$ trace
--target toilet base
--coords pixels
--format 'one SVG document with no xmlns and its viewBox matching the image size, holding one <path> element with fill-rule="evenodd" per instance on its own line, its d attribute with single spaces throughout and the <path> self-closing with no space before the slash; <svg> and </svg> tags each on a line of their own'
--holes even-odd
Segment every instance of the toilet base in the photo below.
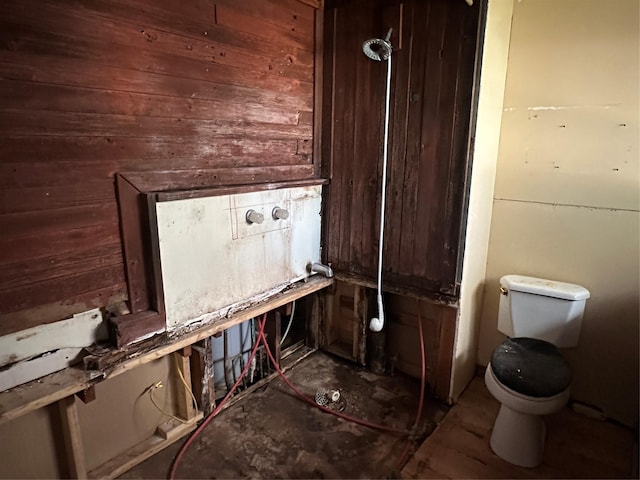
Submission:
<svg viewBox="0 0 640 480">
<path fill-rule="evenodd" d="M 543 459 L 546 430 L 545 424 L 541 416 L 520 413 L 502 404 L 494 425 L 489 445 L 497 456 L 510 463 L 523 467 L 532 468 L 541 464 Z"/>
</svg>

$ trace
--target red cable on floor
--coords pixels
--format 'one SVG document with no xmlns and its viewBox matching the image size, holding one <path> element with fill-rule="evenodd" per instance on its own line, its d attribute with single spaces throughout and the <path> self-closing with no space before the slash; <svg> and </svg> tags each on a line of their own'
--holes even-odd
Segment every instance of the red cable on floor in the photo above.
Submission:
<svg viewBox="0 0 640 480">
<path fill-rule="evenodd" d="M 248 360 L 238 379 L 223 399 L 218 405 L 207 417 L 200 425 L 198 428 L 193 431 L 185 443 L 184 443 L 174 459 L 169 474 L 169 479 L 174 480 L 179 463 L 189 447 L 195 440 L 198 436 L 220 411 L 239 385 L 246 374 L 258 349 L 260 342 L 256 341 L 252 349 Z M 259 338 L 264 336 L 264 328 L 266 323 L 267 313 L 265 313 L 261 322 L 260 323 Z"/>
<path fill-rule="evenodd" d="M 402 435 L 407 435 L 409 432 L 392 427 L 377 424 L 341 413 L 330 409 L 316 403 L 315 400 L 307 396 L 295 387 L 285 375 L 274 358 L 264 335 L 264 330 L 267 314 L 265 313 L 260 325 L 259 335 L 253 347 L 249 358 L 245 367 L 236 382 L 232 387 L 224 398 L 202 423 L 196 430 L 194 430 L 175 457 L 170 470 L 169 479 L 173 480 L 177 471 L 178 466 L 184 455 L 189 447 L 206 427 L 221 410 L 227 401 L 245 376 L 252 361 L 261 342 L 264 346 L 270 360 L 275 369 L 288 387 L 299 396 L 302 400 L 324 412 L 332 414 L 338 417 L 363 426 L 374 429 Z M 419 327 L 421 343 L 422 365 L 422 373 L 421 392 L 417 416 L 414 426 L 414 430 L 417 425 L 421 416 L 424 397 L 425 375 L 425 363 L 424 340 L 422 334 L 422 325 L 419 311 Z M 405 456 L 409 446 L 409 442 L 404 452 L 401 458 Z"/>
<path fill-rule="evenodd" d="M 422 369 L 421 367 L 421 385 L 420 396 L 417 413 L 412 432 L 415 433 L 419 424 L 422 414 L 424 399 L 424 395 L 426 380 L 426 363 L 425 346 L 424 342 L 422 321 L 420 311 L 420 305 L 418 300 L 417 306 L 418 326 L 420 340 L 421 360 Z M 411 443 L 411 438 L 409 438 L 405 448 L 396 463 L 396 468 L 401 468 L 409 452 Z"/>
<path fill-rule="evenodd" d="M 284 374 L 277 363 L 269 347 L 263 334 L 258 338 L 261 339 L 268 355 L 275 369 L 282 379 L 292 391 L 296 393 L 302 400 L 311 405 L 316 407 L 324 412 L 329 413 L 357 424 L 378 430 L 404 435 L 408 434 L 409 432 L 392 427 L 376 424 L 332 410 L 315 402 L 315 400 L 307 396 L 295 387 Z"/>
</svg>

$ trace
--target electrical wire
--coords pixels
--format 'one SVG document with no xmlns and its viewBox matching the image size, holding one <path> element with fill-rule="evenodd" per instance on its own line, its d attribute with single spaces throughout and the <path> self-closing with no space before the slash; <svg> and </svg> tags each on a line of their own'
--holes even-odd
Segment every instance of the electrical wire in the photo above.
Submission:
<svg viewBox="0 0 640 480">
<path fill-rule="evenodd" d="M 191 434 L 178 452 L 172 463 L 169 475 L 169 479 L 174 480 L 178 466 L 181 460 L 189 447 L 204 429 L 222 409 L 240 383 L 243 377 L 245 376 L 258 349 L 260 342 L 256 341 L 251 351 L 249 359 L 241 373 L 239 378 L 219 404 Z M 267 313 L 265 313 L 261 322 L 260 323 L 260 329 L 258 338 L 264 337 L 264 328 L 266 323 Z"/>
<path fill-rule="evenodd" d="M 293 323 L 294 316 L 295 312 L 296 302 L 295 299 L 292 303 L 292 308 L 287 328 L 286 328 L 285 332 L 280 341 L 280 345 L 284 345 L 283 344 L 290 330 Z"/>
<path fill-rule="evenodd" d="M 180 379 L 184 386 L 186 390 L 190 395 L 193 402 L 193 405 L 196 410 L 198 409 L 198 403 L 194 394 L 193 393 L 191 386 L 189 386 L 182 372 L 182 369 L 179 362 L 177 355 L 174 355 L 175 362 L 177 371 Z"/>
<path fill-rule="evenodd" d="M 152 403 L 160 412 L 169 417 L 181 423 L 185 424 L 189 423 L 189 422 L 176 416 L 165 410 L 157 403 L 153 396 L 153 392 L 157 389 L 165 387 L 164 386 L 161 381 L 157 383 L 148 387 L 148 391 L 150 399 Z"/>
</svg>

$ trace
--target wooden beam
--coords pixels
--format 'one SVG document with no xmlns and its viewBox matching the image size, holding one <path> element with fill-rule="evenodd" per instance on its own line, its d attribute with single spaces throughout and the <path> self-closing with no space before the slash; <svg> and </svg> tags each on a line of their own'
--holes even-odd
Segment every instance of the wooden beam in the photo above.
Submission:
<svg viewBox="0 0 640 480">
<path fill-rule="evenodd" d="M 177 405 L 177 415 L 186 420 L 190 420 L 195 417 L 197 410 L 193 403 L 193 394 L 190 361 L 189 355 L 183 355 L 184 351 L 191 348 L 186 346 L 185 348 L 172 354 L 175 368 L 176 368 L 176 377 L 174 383 L 176 403 Z"/>
<path fill-rule="evenodd" d="M 85 371 L 74 368 L 69 368 L 4 392 L 0 392 L 0 424 L 74 394 L 106 379 L 114 377 L 209 337 L 234 325 L 259 316 L 267 312 L 332 285 L 334 280 L 318 276 L 314 276 L 305 282 L 298 282 L 288 289 L 228 317 L 217 320 L 186 333 L 172 337 L 164 336 L 138 344 L 126 352 L 127 356 L 111 363 L 100 361 L 104 369 L 96 371 Z M 112 350 L 110 354 L 117 355 L 118 350 Z M 148 342 L 158 342 L 151 347 Z"/>
<path fill-rule="evenodd" d="M 111 328 L 111 337 L 114 345 L 118 348 L 122 348 L 126 346 L 139 341 L 155 334 L 164 332 L 166 328 L 165 320 L 165 316 L 154 310 L 148 310 L 128 315 L 111 317 L 109 321 Z"/>
<path fill-rule="evenodd" d="M 87 478 L 87 471 L 81 432 L 79 420 L 75 401 L 75 397 L 72 395 L 59 400 L 58 404 L 61 420 L 62 431 L 67 459 L 68 474 L 70 478 Z"/>
<path fill-rule="evenodd" d="M 149 286 L 146 269 L 148 253 L 147 236 L 146 229 L 142 227 L 147 225 L 146 210 L 142 203 L 143 197 L 138 189 L 121 174 L 116 174 L 117 195 L 122 239 L 125 261 L 125 266 L 129 299 L 129 306 L 131 313 L 142 312 L 149 309 L 150 305 L 148 290 Z"/>
<path fill-rule="evenodd" d="M 97 397 L 95 385 L 93 385 L 88 388 L 79 392 L 76 393 L 76 395 L 82 402 L 86 404 L 95 401 Z"/>
<path fill-rule="evenodd" d="M 298 0 L 299 2 L 317 9 L 322 10 L 323 2 L 322 0 Z"/>
<path fill-rule="evenodd" d="M 186 424 L 179 423 L 173 419 L 158 427 L 157 433 L 130 449 L 88 472 L 87 478 L 94 479 L 109 479 L 116 478 L 132 468 L 178 440 L 196 428 L 198 421 L 204 417 L 201 412 Z"/>
<path fill-rule="evenodd" d="M 155 194 L 157 202 L 161 202 L 196 198 L 226 195 L 260 191 L 309 186 L 322 185 L 328 184 L 328 180 L 319 178 L 308 179 L 284 182 L 273 182 L 257 184 L 227 185 L 217 187 L 205 188 L 193 190 L 183 190 L 177 191 L 159 192 Z"/>
<path fill-rule="evenodd" d="M 265 327 L 265 332 L 268 346 L 275 358 L 279 366 L 281 357 L 280 341 L 281 335 L 281 313 L 279 310 L 275 310 L 268 315 Z"/>
<path fill-rule="evenodd" d="M 215 405 L 215 389 L 213 359 L 213 355 L 211 345 L 211 337 L 207 337 L 196 344 L 192 345 L 193 353 L 190 357 L 191 365 L 193 392 L 196 397 L 200 411 L 207 415 L 212 411 Z"/>
<path fill-rule="evenodd" d="M 354 291 L 354 348 L 353 352 L 354 358 L 359 364 L 364 366 L 366 363 L 366 351 L 367 333 L 370 314 L 369 311 L 369 303 L 370 291 L 365 287 L 355 286 Z"/>
</svg>

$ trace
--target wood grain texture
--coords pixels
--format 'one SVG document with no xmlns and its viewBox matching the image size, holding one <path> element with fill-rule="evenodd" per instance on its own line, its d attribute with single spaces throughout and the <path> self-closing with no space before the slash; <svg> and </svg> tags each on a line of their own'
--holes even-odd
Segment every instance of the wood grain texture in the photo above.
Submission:
<svg viewBox="0 0 640 480">
<path fill-rule="evenodd" d="M 0 147 L 3 151 L 0 172 L 0 334 L 63 318 L 81 305 L 103 306 L 129 295 L 135 312 L 147 309 L 130 280 L 126 289 L 120 225 L 132 213 L 125 204 L 118 207 L 114 175 L 124 171 L 141 183 L 134 186 L 141 192 L 202 188 L 223 185 L 308 179 L 316 176 L 318 159 L 314 159 L 314 76 L 316 67 L 316 10 L 321 3 L 290 0 L 211 1 L 191 0 L 176 3 L 169 0 L 29 0 L 0 4 Z"/>
<path fill-rule="evenodd" d="M 331 185 L 328 190 L 325 260 L 332 263 L 336 272 L 372 279 L 376 278 L 379 227 L 386 62 L 374 62 L 362 55 L 361 44 L 368 38 L 382 37 L 393 26 L 391 41 L 394 46 L 392 76 L 388 175 L 383 275 L 386 284 L 456 297 L 459 286 L 458 258 L 464 215 L 463 207 L 466 184 L 467 147 L 470 129 L 476 41 L 480 6 L 444 0 L 416 1 L 374 1 L 353 0 L 331 2 L 325 14 L 324 111 L 322 147 L 323 162 L 331 175 Z"/>
<path fill-rule="evenodd" d="M 534 478 L 632 478 L 632 456 L 634 433 L 617 425 L 580 416 L 567 407 L 556 414 L 546 417 L 547 433 L 546 447 L 542 465 L 532 469 L 515 466 L 497 457 L 491 450 L 489 443 L 492 427 L 500 405 L 487 390 L 481 377 L 475 377 L 456 405 L 450 410 L 436 429 L 419 448 L 401 472 L 401 478 L 431 478 L 444 479 L 489 478 L 521 479 Z"/>
</svg>

